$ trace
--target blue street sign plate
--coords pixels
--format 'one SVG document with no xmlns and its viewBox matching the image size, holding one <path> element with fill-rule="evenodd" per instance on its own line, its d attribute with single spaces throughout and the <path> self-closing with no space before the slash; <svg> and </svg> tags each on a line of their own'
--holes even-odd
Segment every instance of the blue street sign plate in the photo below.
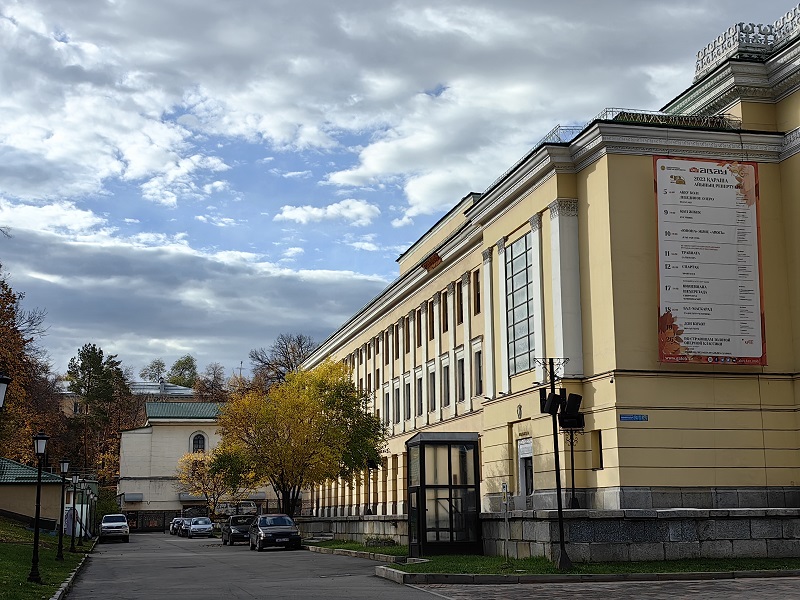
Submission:
<svg viewBox="0 0 800 600">
<path fill-rule="evenodd" d="M 620 414 L 618 419 L 622 422 L 644 422 L 648 421 L 648 415 L 640 414 Z"/>
</svg>

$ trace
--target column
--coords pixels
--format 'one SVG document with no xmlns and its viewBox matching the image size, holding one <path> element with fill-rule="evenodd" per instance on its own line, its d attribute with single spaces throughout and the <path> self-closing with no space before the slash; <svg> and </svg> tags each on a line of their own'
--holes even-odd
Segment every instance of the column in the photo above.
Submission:
<svg viewBox="0 0 800 600">
<path fill-rule="evenodd" d="M 398 497 L 397 514 L 404 514 L 405 512 L 407 496 L 407 487 L 406 483 L 407 471 L 407 452 L 402 452 L 399 456 L 399 464 L 397 480 L 398 482 L 398 488 L 399 492 Z"/>
<path fill-rule="evenodd" d="M 452 282 L 447 285 L 448 303 L 446 319 L 448 323 L 449 339 L 449 346 L 448 350 L 449 362 L 449 368 L 448 387 L 450 391 L 450 401 L 451 411 L 453 415 L 458 414 L 458 410 L 457 393 L 455 384 L 456 378 L 456 362 L 455 355 L 456 335 L 455 312 L 456 295 L 455 290 L 457 286 Z"/>
<path fill-rule="evenodd" d="M 428 325 L 428 319 L 427 317 L 428 303 L 424 301 L 420 306 L 420 316 L 422 328 L 421 332 L 422 338 L 422 359 L 421 363 L 422 369 L 422 423 L 427 425 L 429 421 L 427 404 L 428 404 L 427 396 L 428 378 L 426 373 L 428 358 L 428 335 L 427 331 Z M 414 386 L 416 390 L 416 381 Z"/>
<path fill-rule="evenodd" d="M 389 403 L 388 410 L 388 421 L 391 434 L 397 434 L 394 413 L 394 382 L 395 370 L 394 365 L 396 357 L 394 350 L 394 345 L 395 327 L 391 324 L 388 328 L 388 341 L 386 351 L 389 357 L 388 371 L 386 377 L 388 384 Z"/>
<path fill-rule="evenodd" d="M 410 361 L 407 369 L 410 374 L 410 381 L 411 385 L 410 392 L 410 396 L 411 402 L 409 418 L 415 424 L 415 410 L 416 405 L 415 400 L 416 388 L 416 384 L 414 372 L 416 367 L 416 311 L 413 310 L 408 313 L 407 318 L 409 322 L 409 335 Z M 411 429 L 415 428 L 412 424 Z"/>
<path fill-rule="evenodd" d="M 434 420 L 441 421 L 442 417 L 440 392 L 441 388 L 440 376 L 441 372 L 440 364 L 441 360 L 441 323 L 440 318 L 441 292 L 435 292 L 433 299 L 433 307 L 434 313 L 433 317 L 434 337 L 434 368 L 436 387 L 434 390 L 429 390 L 429 394 L 433 393 L 434 403 Z M 429 376 L 427 370 L 425 370 L 425 378 Z"/>
<path fill-rule="evenodd" d="M 498 267 L 497 271 L 498 277 L 498 310 L 500 319 L 499 332 L 500 358 L 499 379 L 498 384 L 499 392 L 504 395 L 509 393 L 510 389 L 510 384 L 508 350 L 508 312 L 507 289 L 505 246 L 505 237 L 497 241 L 496 245 L 498 253 Z"/>
<path fill-rule="evenodd" d="M 554 342 L 556 346 L 553 350 L 556 357 L 570 359 L 564 369 L 564 377 L 583 376 L 582 326 L 581 313 L 579 248 L 578 237 L 578 199 L 559 198 L 549 205 L 551 224 L 552 284 Z"/>
<path fill-rule="evenodd" d="M 534 322 L 534 344 L 535 356 L 539 358 L 547 358 L 547 350 L 545 346 L 544 313 L 542 250 L 542 214 L 538 213 L 529 219 L 532 233 L 531 246 L 531 255 L 530 292 L 533 304 Z M 543 365 L 537 363 L 535 367 L 535 375 L 536 381 L 543 383 L 545 379 Z"/>
<path fill-rule="evenodd" d="M 462 285 L 463 311 L 464 318 L 463 327 L 463 339 L 464 379 L 464 394 L 467 411 L 473 411 L 472 396 L 472 371 L 471 367 L 472 363 L 471 354 L 471 294 L 470 290 L 471 280 L 471 272 L 469 271 L 463 274 L 461 279 Z"/>
<path fill-rule="evenodd" d="M 485 323 L 483 353 L 485 366 L 483 375 L 484 381 L 484 397 L 495 398 L 494 330 L 492 286 L 492 249 L 488 248 L 482 252 L 483 262 L 482 270 L 483 288 L 483 307 Z"/>
</svg>

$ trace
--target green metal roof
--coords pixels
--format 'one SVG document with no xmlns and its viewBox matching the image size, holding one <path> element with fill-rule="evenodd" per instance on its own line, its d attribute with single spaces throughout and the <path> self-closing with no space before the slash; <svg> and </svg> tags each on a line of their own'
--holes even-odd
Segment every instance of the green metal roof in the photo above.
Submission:
<svg viewBox="0 0 800 600">
<path fill-rule="evenodd" d="M 218 416 L 221 404 L 217 403 L 195 402 L 146 402 L 146 411 L 148 419 L 208 419 L 215 420 Z"/>
<path fill-rule="evenodd" d="M 35 484 L 37 480 L 37 468 L 32 467 L 4 458 L 0 458 L 0 484 Z M 42 476 L 42 483 L 52 484 L 50 483 L 61 483 L 62 481 L 60 477 L 51 473 L 43 471 Z"/>
</svg>

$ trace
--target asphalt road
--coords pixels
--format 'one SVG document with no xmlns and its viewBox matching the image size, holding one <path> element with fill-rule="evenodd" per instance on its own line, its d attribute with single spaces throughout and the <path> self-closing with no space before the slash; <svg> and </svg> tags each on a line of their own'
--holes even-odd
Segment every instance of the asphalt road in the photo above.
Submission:
<svg viewBox="0 0 800 600">
<path fill-rule="evenodd" d="M 233 547 L 223 546 L 219 539 L 189 539 L 157 533 L 131 534 L 129 543 L 114 541 L 97 545 L 68 596 L 68 600 L 218 600 L 266 598 L 275 599 L 292 598 L 332 599 L 429 600 L 436 598 L 435 594 L 394 583 L 374 576 L 376 561 L 302 551 L 268 550 L 260 553 L 249 550 L 247 544 L 240 543 Z"/>
<path fill-rule="evenodd" d="M 96 545 L 67 600 L 213 600 L 269 598 L 313 599 L 432 600 L 438 597 L 453 600 L 562 600 L 595 600 L 599 597 L 611 600 L 673 600 L 683 598 L 695 600 L 719 600 L 800 599 L 800 578 L 781 578 L 699 581 L 499 585 L 444 585 L 402 586 L 374 576 L 376 561 L 301 551 L 268 550 L 260 553 L 250 551 L 244 542 L 232 547 L 222 545 L 218 539 L 189 539 L 157 533 L 132 535 L 130 543 L 113 542 Z"/>
</svg>

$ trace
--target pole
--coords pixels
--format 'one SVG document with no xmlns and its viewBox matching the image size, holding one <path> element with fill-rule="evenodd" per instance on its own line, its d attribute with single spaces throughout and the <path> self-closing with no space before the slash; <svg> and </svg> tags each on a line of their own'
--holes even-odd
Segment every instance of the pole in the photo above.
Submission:
<svg viewBox="0 0 800 600">
<path fill-rule="evenodd" d="M 367 465 L 367 473 L 366 490 L 367 502 L 364 513 L 366 515 L 372 515 L 371 503 L 370 482 L 371 476 L 369 462 Z"/>
<path fill-rule="evenodd" d="M 76 522 L 77 516 L 77 512 L 75 507 L 76 503 L 77 488 L 77 484 L 73 482 L 72 499 L 72 504 L 71 535 L 71 542 L 69 551 L 73 553 L 77 552 L 75 545 Z"/>
<path fill-rule="evenodd" d="M 567 554 L 565 544 L 564 527 L 560 470 L 557 414 L 551 414 L 554 443 L 555 465 L 556 490 L 557 494 L 557 508 L 559 531 L 559 545 L 560 549 L 557 567 L 560 570 L 566 570 L 572 568 L 572 563 Z M 555 378 L 554 361 L 551 357 L 549 360 L 550 380 L 551 393 L 556 394 L 555 383 Z"/>
<path fill-rule="evenodd" d="M 65 505 L 65 494 L 66 478 L 62 475 L 61 495 L 60 504 L 59 533 L 58 549 L 57 553 L 56 560 L 60 561 L 64 561 L 63 550 L 63 541 Z"/>
<path fill-rule="evenodd" d="M 80 489 L 81 493 L 81 502 L 79 514 L 80 521 L 79 525 L 80 525 L 79 531 L 78 546 L 83 546 L 83 537 L 85 532 L 84 527 L 84 498 L 83 485 Z"/>
<path fill-rule="evenodd" d="M 38 569 L 39 559 L 39 534 L 40 524 L 41 492 L 42 468 L 43 458 L 41 454 L 38 457 L 37 485 L 36 492 L 36 501 L 34 527 L 34 544 L 31 570 L 28 576 L 27 581 L 42 584 L 41 576 Z"/>
<path fill-rule="evenodd" d="M 580 507 L 579 503 L 576 497 L 575 488 L 574 449 L 574 447 L 577 441 L 576 432 L 572 430 L 568 432 L 570 447 L 571 480 L 571 496 L 570 509 L 579 509 Z"/>
</svg>

